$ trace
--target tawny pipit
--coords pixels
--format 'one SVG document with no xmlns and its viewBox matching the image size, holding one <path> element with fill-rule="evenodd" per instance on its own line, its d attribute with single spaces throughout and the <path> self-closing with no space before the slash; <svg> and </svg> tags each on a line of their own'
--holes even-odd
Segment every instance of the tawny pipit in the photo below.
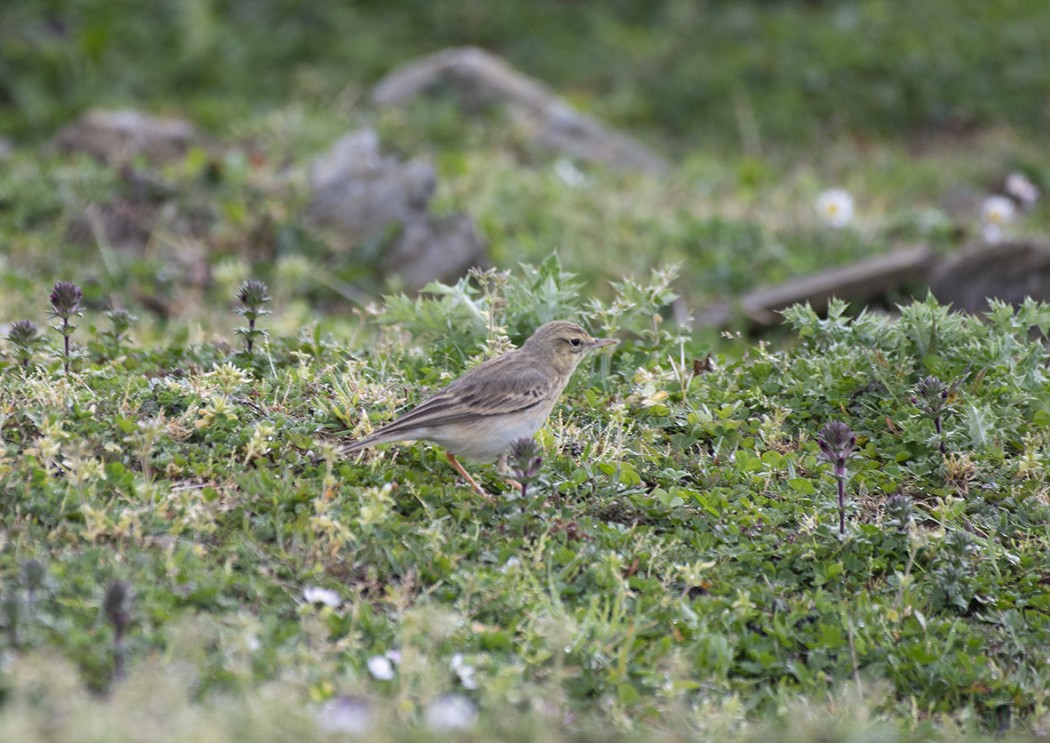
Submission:
<svg viewBox="0 0 1050 743">
<path fill-rule="evenodd" d="M 587 351 L 617 343 L 616 339 L 595 339 L 575 323 L 564 321 L 554 321 L 541 326 L 520 348 L 489 360 L 472 369 L 401 417 L 343 449 L 344 454 L 378 444 L 424 440 L 435 443 L 446 450 L 447 459 L 480 495 L 487 494 L 461 465 L 456 456 L 479 461 L 492 461 L 505 454 L 515 441 L 532 437 L 545 422 L 573 373 Z"/>
</svg>

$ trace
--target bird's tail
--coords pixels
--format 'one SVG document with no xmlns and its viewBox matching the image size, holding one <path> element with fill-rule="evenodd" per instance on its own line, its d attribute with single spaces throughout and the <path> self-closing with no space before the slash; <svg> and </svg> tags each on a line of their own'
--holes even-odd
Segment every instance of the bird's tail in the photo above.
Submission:
<svg viewBox="0 0 1050 743">
<path fill-rule="evenodd" d="M 341 447 L 337 451 L 340 456 L 346 456 L 362 449 L 381 444 L 406 440 L 402 437 L 399 437 L 396 432 L 391 432 L 384 429 L 366 437 Z"/>
<path fill-rule="evenodd" d="M 367 437 L 365 438 L 342 446 L 337 449 L 337 454 L 342 457 L 344 457 L 368 447 L 372 446 L 376 442 L 372 441 L 372 437 Z"/>
</svg>

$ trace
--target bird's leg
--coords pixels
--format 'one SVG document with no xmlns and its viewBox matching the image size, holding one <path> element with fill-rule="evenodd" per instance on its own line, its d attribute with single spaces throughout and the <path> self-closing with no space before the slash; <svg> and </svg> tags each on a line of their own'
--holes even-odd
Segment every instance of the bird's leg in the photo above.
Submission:
<svg viewBox="0 0 1050 743">
<path fill-rule="evenodd" d="M 459 472 L 470 485 L 476 493 L 488 499 L 492 498 L 474 479 L 463 467 L 452 453 L 446 451 L 446 457 L 451 465 Z"/>
</svg>

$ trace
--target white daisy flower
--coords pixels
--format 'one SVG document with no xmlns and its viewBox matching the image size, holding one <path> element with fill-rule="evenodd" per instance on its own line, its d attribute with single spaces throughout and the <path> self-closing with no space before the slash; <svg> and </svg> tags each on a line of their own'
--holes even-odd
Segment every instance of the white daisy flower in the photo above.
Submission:
<svg viewBox="0 0 1050 743">
<path fill-rule="evenodd" d="M 463 687 L 469 690 L 477 690 L 477 682 L 475 678 L 475 667 L 466 663 L 463 654 L 458 652 L 453 655 L 450 664 L 450 669 L 455 673 Z"/>
<path fill-rule="evenodd" d="M 390 659 L 385 655 L 379 655 L 368 658 L 367 665 L 369 671 L 374 678 L 381 681 L 388 681 L 394 678 L 395 672 L 393 664 Z"/>
<path fill-rule="evenodd" d="M 306 586 L 303 591 L 303 598 L 306 603 L 313 604 L 322 604 L 336 609 L 341 603 L 341 599 L 337 592 L 333 590 L 314 586 Z"/>
<path fill-rule="evenodd" d="M 1039 188 L 1021 172 L 1012 172 L 1006 178 L 1004 184 L 1004 190 L 1007 195 L 1025 207 L 1030 207 L 1038 200 L 1040 193 Z"/>
<path fill-rule="evenodd" d="M 1006 226 L 1014 220 L 1016 215 L 1016 208 L 1013 201 L 1007 197 L 999 195 L 992 195 L 985 198 L 981 205 L 981 221 L 983 238 L 988 243 L 996 243 L 1002 241 L 1005 236 Z"/>
<path fill-rule="evenodd" d="M 852 195 L 843 189 L 834 188 L 826 190 L 819 194 L 814 205 L 818 216 L 823 223 L 834 228 L 844 228 L 852 222 L 854 215 L 854 203 Z"/>
</svg>

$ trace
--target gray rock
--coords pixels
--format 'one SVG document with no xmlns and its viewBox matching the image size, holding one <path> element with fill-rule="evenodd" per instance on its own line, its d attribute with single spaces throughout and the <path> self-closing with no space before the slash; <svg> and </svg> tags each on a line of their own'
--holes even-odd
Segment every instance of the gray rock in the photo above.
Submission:
<svg viewBox="0 0 1050 743">
<path fill-rule="evenodd" d="M 143 208 L 124 199 L 117 199 L 109 203 L 92 203 L 86 206 L 82 213 L 70 221 L 66 236 L 71 244 L 86 247 L 100 245 L 122 252 L 142 254 L 151 236 L 157 218 L 155 209 Z"/>
<path fill-rule="evenodd" d="M 403 163 L 394 157 L 381 155 L 377 134 L 372 129 L 364 129 L 341 137 L 326 154 L 314 160 L 310 177 L 313 194 L 308 207 L 308 215 L 322 225 L 335 228 L 354 241 L 366 240 L 377 235 L 394 223 L 403 223 L 426 213 L 427 205 L 435 189 L 436 175 L 433 165 L 425 160 L 412 160 Z"/>
<path fill-rule="evenodd" d="M 487 252 L 470 218 L 462 214 L 438 218 L 429 214 L 428 205 L 436 186 L 436 172 L 430 162 L 418 158 L 405 162 L 382 154 L 377 134 L 369 128 L 343 135 L 330 150 L 313 163 L 309 177 L 313 192 L 306 213 L 315 223 L 334 230 L 355 245 L 380 237 L 394 225 L 401 229 L 379 260 L 381 269 L 399 276 L 404 289 L 414 293 L 433 280 L 455 281 L 472 266 L 488 266 Z"/>
<path fill-rule="evenodd" d="M 92 110 L 62 129 L 53 140 L 54 146 L 62 153 L 86 152 L 110 164 L 125 164 L 141 156 L 152 162 L 163 162 L 181 159 L 192 146 L 211 146 L 192 124 L 181 119 L 155 117 L 133 110 Z"/>
<path fill-rule="evenodd" d="M 472 220 L 464 215 L 457 214 L 444 217 L 425 215 L 414 217 L 405 223 L 400 234 L 382 260 L 382 266 L 386 271 L 398 274 L 407 291 L 416 292 L 435 279 L 450 284 L 463 275 L 472 267 L 489 267 L 489 261 L 485 246 L 478 235 Z"/>
<path fill-rule="evenodd" d="M 946 258 L 931 275 L 930 290 L 940 303 L 952 303 L 953 308 L 975 313 L 988 311 L 988 298 L 995 298 L 1016 306 L 1022 304 L 1026 297 L 1041 301 L 1050 301 L 1050 245 L 1031 242 L 1005 242 L 992 245 L 979 244 Z"/>
<path fill-rule="evenodd" d="M 374 87 L 370 94 L 371 103 L 381 106 L 402 106 L 418 96 L 436 88 L 452 88 L 467 109 L 479 109 L 494 102 L 505 106 L 512 120 L 525 138 L 541 147 L 573 157 L 622 169 L 662 174 L 670 170 L 670 163 L 637 141 L 608 128 L 596 119 L 577 110 L 543 83 L 520 73 L 500 58 L 479 48 L 465 47 L 447 49 L 415 60 L 391 72 Z"/>
</svg>

